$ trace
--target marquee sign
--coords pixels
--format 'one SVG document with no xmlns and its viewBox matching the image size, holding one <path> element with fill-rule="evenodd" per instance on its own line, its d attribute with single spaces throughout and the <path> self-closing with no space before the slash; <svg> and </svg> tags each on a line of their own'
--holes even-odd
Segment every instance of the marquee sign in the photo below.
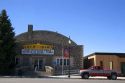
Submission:
<svg viewBox="0 0 125 83">
<path fill-rule="evenodd" d="M 26 49 L 22 49 L 22 54 L 42 54 L 49 55 L 53 55 L 54 54 L 54 50 L 32 50 Z"/>
<path fill-rule="evenodd" d="M 29 45 L 24 45 L 22 50 L 22 54 L 40 54 L 49 55 L 53 55 L 54 53 L 53 46 L 52 45 L 38 44 L 31 44 Z"/>
<path fill-rule="evenodd" d="M 53 46 L 51 45 L 39 44 L 31 44 L 29 45 L 24 45 L 23 48 L 26 49 L 33 49 L 42 50 L 45 49 L 43 50 L 48 49 L 53 49 Z"/>
</svg>

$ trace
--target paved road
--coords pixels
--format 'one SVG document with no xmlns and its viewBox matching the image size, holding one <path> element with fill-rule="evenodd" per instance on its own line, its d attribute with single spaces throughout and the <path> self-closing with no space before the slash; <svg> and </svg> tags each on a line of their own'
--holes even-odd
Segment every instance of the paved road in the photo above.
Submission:
<svg viewBox="0 0 125 83">
<path fill-rule="evenodd" d="M 106 77 L 94 76 L 96 77 L 88 77 L 91 79 L 101 79 L 106 80 L 108 78 Z M 66 75 L 61 75 L 59 76 L 50 76 L 48 77 L 55 78 L 68 78 L 68 76 Z M 82 76 L 76 75 L 71 75 L 71 79 L 80 79 L 81 77 Z M 117 77 L 118 80 L 125 80 L 125 77 Z"/>
<path fill-rule="evenodd" d="M 100 79 L 90 79 L 86 80 L 80 79 L 60 79 L 46 78 L 0 78 L 0 83 L 125 83 L 125 80 L 114 80 Z"/>
</svg>

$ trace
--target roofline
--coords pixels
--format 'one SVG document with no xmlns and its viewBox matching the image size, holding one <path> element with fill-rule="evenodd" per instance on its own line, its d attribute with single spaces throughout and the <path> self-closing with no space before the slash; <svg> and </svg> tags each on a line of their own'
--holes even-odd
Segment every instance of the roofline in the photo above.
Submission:
<svg viewBox="0 0 125 83">
<path fill-rule="evenodd" d="M 60 34 L 60 33 L 48 30 L 34 30 L 31 32 L 45 32 L 56 33 L 61 35 L 63 34 Z M 27 32 L 23 32 L 14 36 L 17 37 L 23 34 L 29 33 Z M 65 36 L 64 34 L 63 36 Z"/>
<path fill-rule="evenodd" d="M 89 57 L 95 55 L 112 55 L 121 56 L 125 56 L 125 53 L 121 53 L 109 52 L 95 52 L 86 56 Z"/>
<path fill-rule="evenodd" d="M 63 37 L 68 40 L 69 38 L 66 36 L 60 33 L 48 30 L 34 30 L 31 32 L 44 32 L 53 33 L 62 37 Z M 15 39 L 22 35 L 29 33 L 30 32 L 24 32 L 22 33 L 21 33 L 15 36 Z M 70 39 L 73 45 L 78 45 L 76 42 L 71 39 Z"/>
</svg>

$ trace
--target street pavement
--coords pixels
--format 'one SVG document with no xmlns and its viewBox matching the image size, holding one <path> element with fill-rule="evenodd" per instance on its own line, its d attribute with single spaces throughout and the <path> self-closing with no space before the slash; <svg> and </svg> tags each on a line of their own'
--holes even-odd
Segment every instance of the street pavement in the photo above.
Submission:
<svg viewBox="0 0 125 83">
<path fill-rule="evenodd" d="M 82 78 L 78 75 L 71 75 L 70 79 L 69 80 L 68 75 L 62 75 L 58 76 L 49 76 L 45 77 L 33 78 L 20 77 L 8 76 L 4 76 L 0 77 L 0 83 L 65 83 L 63 82 L 68 83 L 125 83 L 125 77 L 118 77 L 118 79 L 116 80 L 109 80 L 105 77 L 91 77 L 88 79 L 80 79 Z"/>
<path fill-rule="evenodd" d="M 68 75 L 60 75 L 58 76 L 47 76 L 50 78 L 54 78 L 67 79 L 68 77 Z M 72 75 L 71 74 L 70 79 L 81 79 L 81 76 L 77 75 Z M 101 77 L 97 76 L 95 77 L 91 77 L 88 79 L 107 79 L 107 77 Z M 117 77 L 118 80 L 125 80 L 125 77 Z"/>
<path fill-rule="evenodd" d="M 30 77 L 20 76 L 22 77 L 18 76 L 0 76 L 0 78 L 44 78 L 48 79 L 46 78 L 59 79 L 69 79 L 68 76 L 69 75 L 58 75 L 54 76 L 49 76 L 35 77 Z M 77 74 L 72 74 L 71 76 L 70 74 L 70 79 L 81 79 L 81 76 Z M 107 77 L 93 76 L 94 77 L 89 77 L 89 79 L 102 79 L 100 80 L 104 79 L 102 80 L 107 80 Z M 125 77 L 117 77 L 117 80 L 125 80 Z"/>
<path fill-rule="evenodd" d="M 125 80 L 114 80 L 100 79 L 86 79 L 88 80 L 77 78 L 79 79 L 61 79 L 53 78 L 55 79 L 51 78 L 0 78 L 0 83 L 125 83 Z"/>
</svg>

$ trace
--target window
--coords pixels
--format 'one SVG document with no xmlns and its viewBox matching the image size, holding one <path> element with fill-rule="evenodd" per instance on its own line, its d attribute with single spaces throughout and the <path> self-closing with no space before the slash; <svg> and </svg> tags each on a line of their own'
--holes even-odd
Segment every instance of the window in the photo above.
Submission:
<svg viewBox="0 0 125 83">
<path fill-rule="evenodd" d="M 23 62 L 24 66 L 28 66 L 30 63 L 30 59 L 27 57 L 23 57 Z"/>
<path fill-rule="evenodd" d="M 100 61 L 100 66 L 103 67 L 103 61 Z"/>
<path fill-rule="evenodd" d="M 66 59 L 64 59 L 64 65 L 68 65 L 66 63 Z"/>
<path fill-rule="evenodd" d="M 57 65 L 59 65 L 59 59 L 57 59 Z"/>
<path fill-rule="evenodd" d="M 68 66 L 69 64 L 69 59 L 65 59 L 59 58 L 61 59 L 56 59 L 56 63 L 57 65 L 61 65 Z"/>
<path fill-rule="evenodd" d="M 113 61 L 109 62 L 110 70 L 114 69 L 113 68 L 113 62 L 111 62 Z"/>
<path fill-rule="evenodd" d="M 69 65 L 69 59 L 67 59 L 67 65 Z"/>
<path fill-rule="evenodd" d="M 60 59 L 60 65 L 62 65 L 62 59 Z"/>
</svg>

